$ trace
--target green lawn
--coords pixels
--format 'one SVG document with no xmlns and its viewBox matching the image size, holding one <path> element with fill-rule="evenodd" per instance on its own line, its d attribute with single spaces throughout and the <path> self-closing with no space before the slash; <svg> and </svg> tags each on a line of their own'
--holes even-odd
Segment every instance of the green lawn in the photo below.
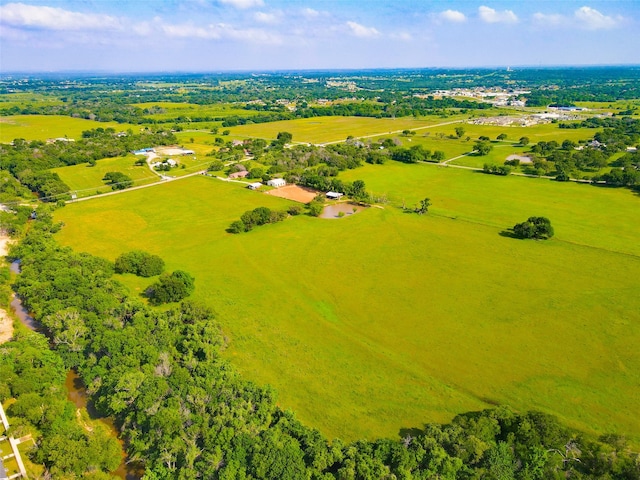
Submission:
<svg viewBox="0 0 640 480">
<path fill-rule="evenodd" d="M 10 116 L 0 117 L 0 142 L 7 143 L 12 141 L 17 138 L 22 138 L 28 140 L 45 140 L 51 138 L 67 137 L 71 139 L 80 139 L 82 131 L 98 128 L 106 128 L 111 127 L 119 131 L 125 131 L 130 128 L 136 131 L 141 127 L 127 124 L 119 124 L 115 122 L 99 122 L 65 116 L 43 115 L 18 115 Z"/>
<path fill-rule="evenodd" d="M 514 177 L 498 177 L 431 165 L 405 165 L 392 162 L 346 172 L 344 179 L 363 178 L 371 192 L 387 192 L 393 203 L 338 220 L 297 217 L 241 235 L 229 235 L 224 229 L 245 211 L 260 205 L 284 209 L 290 202 L 209 178 L 201 177 L 67 206 L 55 214 L 66 225 L 58 236 L 62 243 L 112 259 L 122 252 L 138 247 L 163 256 L 169 270 L 183 268 L 196 276 L 196 298 L 213 306 L 231 343 L 225 353 L 247 378 L 276 386 L 282 407 L 293 409 L 303 421 L 328 435 L 345 438 L 395 436 L 401 428 L 418 427 L 429 421 L 448 421 L 457 413 L 504 402 L 518 409 L 538 409 L 558 415 L 572 426 L 595 432 L 618 431 L 640 440 L 640 420 L 636 413 L 640 392 L 640 358 L 636 353 L 640 337 L 640 198 L 629 191 Z M 532 215 L 548 215 L 557 231 L 549 242 L 521 241 L 499 235 L 502 230 Z M 433 200 L 432 213 L 426 216 L 402 213 L 397 204 L 410 205 L 427 196 Z M 122 279 L 135 291 L 141 291 L 150 281 L 127 276 Z"/>
</svg>

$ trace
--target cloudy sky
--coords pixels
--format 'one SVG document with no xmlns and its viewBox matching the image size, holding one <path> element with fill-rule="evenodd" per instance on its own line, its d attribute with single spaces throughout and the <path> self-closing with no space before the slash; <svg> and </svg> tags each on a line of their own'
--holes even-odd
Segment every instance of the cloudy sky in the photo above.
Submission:
<svg viewBox="0 0 640 480">
<path fill-rule="evenodd" d="M 384 0 L 34 0 L 11 1 L 0 0 L 0 71 L 63 71 L 74 70 L 128 72 L 313 69 L 551 65 L 640 64 L 640 0 L 537 0 L 486 1 Z"/>
</svg>

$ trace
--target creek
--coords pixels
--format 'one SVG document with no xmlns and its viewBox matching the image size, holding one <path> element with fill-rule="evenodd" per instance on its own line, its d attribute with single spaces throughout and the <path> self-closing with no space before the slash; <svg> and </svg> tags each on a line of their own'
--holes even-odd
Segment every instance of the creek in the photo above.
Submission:
<svg viewBox="0 0 640 480">
<path fill-rule="evenodd" d="M 85 386 L 82 380 L 74 370 L 70 370 L 67 374 L 65 385 L 67 392 L 67 399 L 73 403 L 79 409 L 85 408 L 88 413 L 91 420 L 100 422 L 108 428 L 112 436 L 117 439 L 121 447 L 122 460 L 118 468 L 111 474 L 123 480 L 139 480 L 144 474 L 144 470 L 142 466 L 136 462 L 128 462 L 128 458 L 125 451 L 123 441 L 119 439 L 118 434 L 119 433 L 111 417 L 101 417 L 93 406 L 89 399 Z M 35 320 L 24 306 L 20 298 L 15 294 L 10 305 L 16 317 L 28 328 L 34 331 L 43 332 L 42 324 Z M 10 270 L 16 274 L 20 274 L 20 261 L 16 260 L 10 264 Z"/>
</svg>

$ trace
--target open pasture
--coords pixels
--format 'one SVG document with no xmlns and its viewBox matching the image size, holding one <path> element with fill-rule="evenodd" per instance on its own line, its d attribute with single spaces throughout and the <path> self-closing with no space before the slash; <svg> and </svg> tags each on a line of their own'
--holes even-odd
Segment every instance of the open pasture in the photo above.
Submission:
<svg viewBox="0 0 640 480">
<path fill-rule="evenodd" d="M 178 139 L 180 145 L 186 149 L 189 149 L 194 151 L 198 157 L 203 158 L 208 153 L 214 150 L 214 138 L 221 135 L 216 135 L 204 130 L 189 130 L 187 131 L 176 132 L 175 135 Z"/>
<path fill-rule="evenodd" d="M 229 104 L 202 105 L 186 103 L 166 102 L 148 102 L 146 103 L 137 103 L 131 105 L 143 110 L 157 108 L 164 110 L 164 112 L 158 113 L 147 114 L 146 117 L 157 120 L 162 120 L 173 119 L 179 117 L 202 117 L 207 116 L 214 117 L 241 116 L 246 117 L 261 113 L 254 110 L 245 110 L 235 105 Z"/>
<path fill-rule="evenodd" d="M 80 139 L 83 131 L 99 128 L 113 128 L 117 131 L 125 131 L 130 128 L 136 132 L 140 127 L 127 124 L 119 124 L 116 122 L 99 122 L 65 116 L 27 115 L 12 116 L 0 117 L 0 142 L 4 143 L 8 143 L 17 138 L 22 138 L 26 140 L 45 140 L 51 138 L 67 137 L 71 139 Z"/>
<path fill-rule="evenodd" d="M 87 164 L 82 164 L 55 168 L 50 171 L 56 172 L 65 183 L 69 186 L 71 191 L 79 197 L 83 197 L 92 195 L 98 192 L 102 193 L 111 191 L 111 187 L 105 184 L 102 179 L 107 172 L 121 172 L 128 176 L 133 180 L 135 185 L 142 185 L 158 181 L 159 177 L 150 171 L 146 165 L 140 166 L 133 165 L 137 157 L 131 155 L 123 157 L 117 157 L 98 160 L 93 168 Z"/>
<path fill-rule="evenodd" d="M 484 164 L 495 165 L 503 165 L 506 159 L 511 155 L 526 155 L 528 149 L 521 147 L 516 144 L 512 144 L 503 142 L 496 142 L 493 146 L 494 148 L 486 156 L 468 155 L 449 162 L 452 164 L 457 165 L 467 166 L 475 168 L 482 168 Z"/>
<path fill-rule="evenodd" d="M 561 144 L 565 140 L 570 140 L 575 141 L 591 139 L 600 129 L 583 128 L 575 129 L 562 129 L 556 124 L 551 123 L 528 126 L 524 127 L 518 126 L 508 126 L 478 125 L 466 123 L 461 125 L 465 131 L 463 138 L 470 136 L 472 140 L 476 140 L 481 136 L 486 136 L 495 141 L 497 136 L 503 133 L 507 135 L 507 141 L 518 142 L 521 137 L 528 137 L 532 144 L 540 141 L 544 141 L 548 142 L 554 140 Z M 441 131 L 447 134 L 454 134 L 456 125 L 452 125 L 445 129 L 437 129 L 435 132 Z"/>
<path fill-rule="evenodd" d="M 309 118 L 240 126 L 230 128 L 232 136 L 263 138 L 268 140 L 275 139 L 279 132 L 286 131 L 293 134 L 293 142 L 318 143 L 336 142 L 343 141 L 349 136 L 360 138 L 378 137 L 407 129 L 423 128 L 445 123 L 455 122 L 466 117 L 460 115 L 444 118 L 436 116 L 416 118 L 412 117 L 392 118 L 348 117 L 337 116 Z"/>
<path fill-rule="evenodd" d="M 36 107 L 58 105 L 62 104 L 63 102 L 57 98 L 52 96 L 35 93 L 12 93 L 8 94 L 0 94 L 0 110 L 15 107 L 15 106 L 20 107 L 31 106 Z"/>
<path fill-rule="evenodd" d="M 431 165 L 405 165 L 391 162 L 342 173 L 344 180 L 364 179 L 370 191 L 388 194 L 393 203 L 334 221 L 299 216 L 240 235 L 227 234 L 224 229 L 245 211 L 260 206 L 284 209 L 291 202 L 212 179 L 201 177 L 67 206 L 55 214 L 66 225 L 58 235 L 62 243 L 112 259 L 124 251 L 140 248 L 164 257 L 169 271 L 182 268 L 196 276 L 196 298 L 214 307 L 231 344 L 225 353 L 247 378 L 274 385 L 283 408 L 293 408 L 302 420 L 329 435 L 346 439 L 397 435 L 401 428 L 418 427 L 429 421 L 448 421 L 457 413 L 504 402 L 518 409 L 538 409 L 555 414 L 573 426 L 595 432 L 617 431 L 639 441 L 640 359 L 636 353 L 640 337 L 640 222 L 637 196 L 629 191 L 514 177 L 504 178 Z M 521 241 L 499 235 L 502 230 L 532 215 L 548 215 L 557 231 L 549 242 Z M 404 202 L 409 206 L 428 195 L 434 204 L 428 216 L 403 213 L 397 206 Z M 144 289 L 149 280 L 122 278 L 135 291 Z"/>
</svg>

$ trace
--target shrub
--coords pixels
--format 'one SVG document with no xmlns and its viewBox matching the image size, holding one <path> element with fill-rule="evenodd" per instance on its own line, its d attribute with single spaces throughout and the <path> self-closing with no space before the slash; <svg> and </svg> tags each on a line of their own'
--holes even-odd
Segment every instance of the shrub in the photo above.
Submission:
<svg viewBox="0 0 640 480">
<path fill-rule="evenodd" d="M 176 270 L 170 274 L 165 274 L 161 275 L 157 282 L 147 288 L 146 294 L 152 304 L 159 305 L 164 303 L 177 302 L 189 296 L 195 288 L 195 279 L 188 273 L 180 270 Z"/>
<path fill-rule="evenodd" d="M 120 274 L 125 273 L 132 273 L 138 276 L 149 277 L 161 274 L 164 269 L 164 261 L 159 256 L 150 254 L 143 251 L 132 251 L 130 252 L 124 253 L 115 260 L 115 272 Z"/>
<path fill-rule="evenodd" d="M 287 211 L 289 215 L 294 216 L 299 215 L 302 211 L 302 207 L 299 205 L 291 205 L 288 209 Z"/>
</svg>

